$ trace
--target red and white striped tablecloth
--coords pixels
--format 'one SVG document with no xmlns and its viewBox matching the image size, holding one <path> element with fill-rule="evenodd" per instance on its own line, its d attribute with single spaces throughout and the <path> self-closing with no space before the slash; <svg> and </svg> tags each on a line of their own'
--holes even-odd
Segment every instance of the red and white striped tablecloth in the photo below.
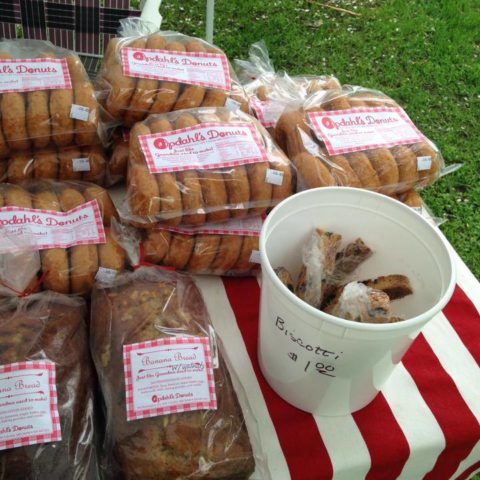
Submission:
<svg viewBox="0 0 480 480">
<path fill-rule="evenodd" d="M 256 450 L 261 450 L 266 460 L 266 469 L 255 477 L 277 480 L 364 479 L 468 479 L 480 466 L 480 285 L 455 253 L 458 281 L 453 298 L 444 310 L 425 327 L 376 399 L 365 408 L 349 416 L 329 418 L 311 415 L 292 407 L 275 394 L 263 378 L 258 365 L 256 353 L 260 288 L 256 278 L 226 279 L 207 277 L 196 279 L 205 299 L 218 335 L 222 340 L 228 363 L 245 391 L 249 407 L 257 423 L 246 421 L 250 431 L 255 432 L 253 442 Z"/>
</svg>

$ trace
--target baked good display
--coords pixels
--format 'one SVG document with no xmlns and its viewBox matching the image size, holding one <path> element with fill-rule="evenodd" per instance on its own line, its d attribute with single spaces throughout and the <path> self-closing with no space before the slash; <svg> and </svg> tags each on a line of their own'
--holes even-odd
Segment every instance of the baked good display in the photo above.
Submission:
<svg viewBox="0 0 480 480">
<path fill-rule="evenodd" d="M 61 479 L 98 479 L 94 407 L 93 370 L 90 359 L 86 323 L 87 310 L 84 300 L 50 292 L 43 292 L 24 299 L 11 298 L 2 300 L 0 304 L 0 383 L 2 395 L 0 402 L 0 414 L 2 418 L 2 431 L 0 437 L 0 468 L 2 479 L 33 479 L 38 478 Z"/>
<path fill-rule="evenodd" d="M 158 225 L 151 229 L 147 229 L 143 232 L 141 246 L 145 263 L 150 264 L 156 264 L 165 266 L 195 274 L 203 274 L 237 276 L 250 275 L 258 272 L 259 264 L 257 259 L 259 248 L 258 240 L 263 220 L 262 216 L 244 219 L 234 220 L 220 224 L 213 224 L 206 227 L 171 227 Z"/>
<path fill-rule="evenodd" d="M 123 270 L 125 261 L 125 254 L 111 235 L 110 226 L 113 218 L 118 218 L 117 212 L 106 190 L 99 186 L 85 182 L 75 181 L 58 182 L 51 180 L 25 182 L 20 185 L 0 184 L 0 224 L 12 236 L 33 235 L 36 249 L 40 250 L 41 266 L 40 278 L 43 288 L 62 293 L 88 294 L 100 268 Z M 32 272 L 32 277 L 36 277 L 36 272 Z"/>
<path fill-rule="evenodd" d="M 105 478 L 146 480 L 190 478 L 205 479 L 247 479 L 254 470 L 255 463 L 243 416 L 224 361 L 220 352 L 216 363 L 215 349 L 209 349 L 212 341 L 210 320 L 199 291 L 189 277 L 153 268 L 143 268 L 121 275 L 111 284 L 97 285 L 92 293 L 91 348 L 104 398 L 106 415 L 103 472 Z M 185 404 L 182 398 L 191 394 L 185 393 L 176 363 L 186 359 L 184 369 L 198 367 L 197 374 L 204 375 L 203 367 L 211 371 L 209 395 L 215 394 L 216 406 Z M 149 392 L 144 401 L 154 405 L 145 410 L 140 410 L 142 391 Z M 190 353 L 193 364 L 187 360 L 183 351 L 193 342 L 195 354 Z M 205 352 L 213 351 L 205 356 L 205 362 L 197 357 L 200 342 L 204 345 Z M 178 352 L 174 358 L 164 350 L 165 345 Z M 141 364 L 129 356 L 136 352 Z"/>
<path fill-rule="evenodd" d="M 144 119 L 150 114 L 157 114 L 177 110 L 201 107 L 221 107 L 227 104 L 233 109 L 240 108 L 248 113 L 248 103 L 244 92 L 235 75 L 224 53 L 218 48 L 201 39 L 184 35 L 179 33 L 165 31 L 143 36 L 115 37 L 110 40 L 106 49 L 102 68 L 99 74 L 98 87 L 105 96 L 104 103 L 106 109 L 113 118 L 122 121 L 123 125 L 130 126 Z"/>
<path fill-rule="evenodd" d="M 348 320 L 365 323 L 393 323 L 403 320 L 401 316 L 393 315 L 391 309 L 391 301 L 401 299 L 414 293 L 408 277 L 400 274 L 386 275 L 373 279 L 350 280 L 351 276 L 360 265 L 371 257 L 373 253 L 360 237 L 341 248 L 342 236 L 337 233 L 327 231 L 317 228 L 312 233 L 302 251 L 302 265 L 296 282 L 285 267 L 277 267 L 275 271 L 280 281 L 291 291 L 301 299 L 310 305 L 334 316 Z"/>
<path fill-rule="evenodd" d="M 57 47 L 47 41 L 18 39 L 4 40 L 0 43 L 0 61 L 2 68 L 2 79 L 0 83 L 0 110 L 1 114 L 0 131 L 0 158 L 5 158 L 18 151 L 63 147 L 71 145 L 84 146 L 101 143 L 103 135 L 99 107 L 91 81 L 78 55 L 71 51 Z"/>
<path fill-rule="evenodd" d="M 127 200 L 122 212 L 124 217 L 136 222 L 140 226 L 149 227 L 158 222 L 171 226 L 186 225 L 199 225 L 222 222 L 230 219 L 261 215 L 294 192 L 295 173 L 289 161 L 257 120 L 239 110 L 235 112 L 223 107 L 193 109 L 160 115 L 151 115 L 143 122 L 135 124 L 130 133 L 130 149 L 127 185 Z"/>
<path fill-rule="evenodd" d="M 45 148 L 32 151 L 14 152 L 7 158 L 0 160 L 0 181 L 11 183 L 19 183 L 33 179 L 80 180 L 91 182 L 100 185 L 105 185 L 108 163 L 105 152 L 101 144 L 81 147 L 73 146 L 58 148 Z"/>
<path fill-rule="evenodd" d="M 439 151 L 415 126 L 396 102 L 381 92 L 356 86 L 344 86 L 340 89 L 315 92 L 302 103 L 292 104 L 285 109 L 275 128 L 275 138 L 280 147 L 284 150 L 297 168 L 299 181 L 302 188 L 312 188 L 326 186 L 349 186 L 369 189 L 389 195 L 396 195 L 431 184 L 438 178 L 443 167 L 443 160 Z"/>
</svg>

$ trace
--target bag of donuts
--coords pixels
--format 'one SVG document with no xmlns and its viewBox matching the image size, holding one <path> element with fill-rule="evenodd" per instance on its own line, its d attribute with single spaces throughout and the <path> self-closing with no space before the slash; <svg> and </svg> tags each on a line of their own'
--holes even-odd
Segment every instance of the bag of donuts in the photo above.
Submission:
<svg viewBox="0 0 480 480">
<path fill-rule="evenodd" d="M 60 293 L 88 295 L 97 277 L 113 277 L 125 267 L 125 253 L 113 238 L 110 228 L 114 218 L 119 216 L 106 190 L 99 186 L 85 182 L 75 181 L 58 182 L 51 180 L 36 180 L 17 185 L 8 183 L 0 184 L 0 233 L 2 233 L 2 253 L 16 252 L 19 246 L 24 244 L 27 238 L 27 250 L 39 252 L 40 256 L 39 266 L 28 270 L 23 276 L 23 286 L 14 288 L 18 294 L 35 292 L 41 289 L 51 290 Z"/>
<path fill-rule="evenodd" d="M 203 107 L 158 115 L 150 115 L 145 121 L 137 123 L 130 131 L 129 162 L 127 185 L 127 197 L 122 207 L 122 216 L 140 227 L 148 228 L 159 222 L 172 226 L 186 225 L 195 226 L 226 221 L 232 218 L 263 215 L 270 208 L 294 192 L 295 172 L 290 162 L 258 120 L 240 110 L 232 111 L 225 107 Z"/>
<path fill-rule="evenodd" d="M 111 38 L 106 48 L 102 67 L 97 78 L 97 89 L 101 92 L 102 102 L 113 118 L 122 121 L 123 125 L 130 126 L 152 114 L 164 113 L 177 110 L 200 107 L 228 106 L 233 109 L 240 108 L 248 113 L 248 103 L 244 92 L 224 52 L 217 47 L 199 38 L 191 37 L 177 32 L 165 31 L 146 32 L 142 22 L 134 18 L 121 19 L 120 36 Z"/>
<path fill-rule="evenodd" d="M 379 91 L 348 85 L 338 89 L 315 92 L 302 103 L 291 104 L 285 109 L 275 128 L 275 139 L 297 168 L 299 187 L 304 189 L 326 186 L 345 186 L 365 188 L 389 195 L 399 195 L 414 189 L 422 188 L 432 183 L 447 171 L 440 150 L 422 134 L 405 112 L 395 101 Z"/>
<path fill-rule="evenodd" d="M 0 41 L 0 111 L 1 115 L 0 142 L 0 158 L 6 158 L 18 151 L 65 147 L 70 145 L 85 146 L 101 143 L 105 140 L 105 127 L 100 118 L 100 111 L 92 83 L 78 55 L 71 51 L 57 47 L 47 41 L 18 39 L 4 40 Z"/>
</svg>

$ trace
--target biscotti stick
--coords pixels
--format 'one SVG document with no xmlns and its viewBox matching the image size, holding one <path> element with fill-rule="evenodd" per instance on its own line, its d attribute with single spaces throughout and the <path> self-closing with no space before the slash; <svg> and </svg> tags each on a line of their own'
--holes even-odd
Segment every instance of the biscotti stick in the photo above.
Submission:
<svg viewBox="0 0 480 480">
<path fill-rule="evenodd" d="M 182 85 L 178 82 L 162 81 L 157 88 L 159 89 L 152 106 L 150 110 L 150 114 L 159 113 L 165 113 L 172 110 L 177 100 Z M 171 42 L 166 45 L 165 49 L 169 51 L 184 52 L 186 47 L 180 42 Z"/>
<path fill-rule="evenodd" d="M 156 79 L 140 78 L 137 83 L 135 91 L 131 99 L 123 122 L 127 125 L 131 125 L 143 119 L 147 115 L 153 104 L 158 91 L 158 82 Z M 147 49 L 160 50 L 165 48 L 166 42 L 162 36 L 156 33 L 149 36 L 147 40 L 146 47 Z"/>
<path fill-rule="evenodd" d="M 396 274 L 377 277 L 379 278 L 360 281 L 368 287 L 373 289 L 380 290 L 387 294 L 390 300 L 400 299 L 413 293 L 413 289 L 410 283 L 409 278 L 404 275 Z"/>
<path fill-rule="evenodd" d="M 192 108 L 196 108 L 202 104 L 205 94 L 205 88 L 200 86 L 194 85 L 186 85 L 183 90 L 174 106 L 173 110 L 180 110 Z M 206 52 L 206 50 L 202 43 L 196 40 L 192 40 L 186 44 L 186 48 L 187 52 Z"/>
<path fill-rule="evenodd" d="M 51 290 L 60 293 L 70 293 L 70 286 L 69 263 L 67 249 L 61 248 L 53 248 L 40 251 L 43 274 L 45 274 L 44 285 L 45 289 Z M 43 190 L 36 193 L 34 197 L 34 208 L 55 211 L 62 211 L 59 201 L 55 193 L 50 190 Z"/>
<path fill-rule="evenodd" d="M 95 281 L 96 272 L 98 271 L 98 255 L 96 245 L 78 245 L 70 248 L 70 274 L 71 292 L 77 294 L 84 294 L 90 291 Z M 59 200 L 63 211 L 68 211 L 85 203 L 86 200 L 81 193 L 73 188 L 64 188 L 59 195 Z"/>
<path fill-rule="evenodd" d="M 282 267 L 278 267 L 274 269 L 274 270 L 279 279 L 290 291 L 294 292 L 294 283 L 292 278 L 290 274 L 286 268 Z"/>
<path fill-rule="evenodd" d="M 178 226 L 182 221 L 182 194 L 178 184 L 175 172 L 166 172 L 155 175 L 158 184 L 160 199 L 160 213 L 166 217 L 170 214 L 175 215 L 171 218 L 164 218 L 161 222 L 171 226 Z M 149 124 L 152 133 L 158 133 L 170 131 L 174 129 L 172 125 L 168 120 L 153 118 Z"/>
</svg>

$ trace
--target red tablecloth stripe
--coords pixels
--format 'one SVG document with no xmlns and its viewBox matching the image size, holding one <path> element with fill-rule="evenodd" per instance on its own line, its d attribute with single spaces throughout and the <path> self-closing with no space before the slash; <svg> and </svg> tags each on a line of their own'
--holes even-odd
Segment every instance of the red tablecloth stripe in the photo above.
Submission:
<svg viewBox="0 0 480 480">
<path fill-rule="evenodd" d="M 359 428 L 360 432 L 366 443 L 371 459 L 371 467 L 366 477 L 367 480 L 390 480 L 398 477 L 401 473 L 404 466 L 410 455 L 410 449 L 406 438 L 395 418 L 384 396 L 380 393 L 368 406 L 352 414 L 354 420 Z"/>
<path fill-rule="evenodd" d="M 450 478 L 456 471 L 460 463 L 470 452 L 480 438 L 480 425 L 462 397 L 451 377 L 444 370 L 424 336 L 421 333 L 403 359 L 403 364 L 412 376 L 421 394 L 435 418 L 443 433 L 446 441 L 445 448 L 438 458 L 433 468 L 424 478 L 429 480 Z"/>
<path fill-rule="evenodd" d="M 289 469 L 292 480 L 313 480 L 330 479 L 333 475 L 333 467 L 317 426 L 312 416 L 290 405 L 279 397 L 269 386 L 263 377 L 257 359 L 258 314 L 260 291 L 256 278 L 240 278 L 236 279 L 227 278 L 223 280 L 228 299 L 233 310 L 263 395 L 264 397 Z"/>
<path fill-rule="evenodd" d="M 469 479 L 471 475 L 475 472 L 480 469 L 480 461 L 472 465 L 468 468 L 460 475 L 455 479 L 457 480 L 465 480 Z"/>
<path fill-rule="evenodd" d="M 476 361 L 480 366 L 480 353 L 478 336 L 480 331 L 480 315 L 475 306 L 459 286 L 457 285 L 452 299 L 443 310 L 444 315 L 445 315 L 465 346 Z"/>
</svg>

